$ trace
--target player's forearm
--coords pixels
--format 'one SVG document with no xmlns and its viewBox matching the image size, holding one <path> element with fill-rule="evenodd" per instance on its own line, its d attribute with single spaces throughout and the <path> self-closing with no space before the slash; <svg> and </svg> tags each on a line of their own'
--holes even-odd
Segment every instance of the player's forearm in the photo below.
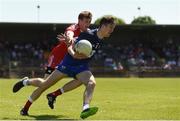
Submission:
<svg viewBox="0 0 180 121">
<path fill-rule="evenodd" d="M 68 52 L 73 58 L 75 54 L 75 50 L 74 52 L 73 48 L 71 44 L 68 48 Z"/>
<path fill-rule="evenodd" d="M 80 59 L 84 59 L 89 58 L 83 54 L 79 53 L 76 51 L 75 52 L 72 45 L 68 47 L 68 52 L 73 58 Z"/>
</svg>

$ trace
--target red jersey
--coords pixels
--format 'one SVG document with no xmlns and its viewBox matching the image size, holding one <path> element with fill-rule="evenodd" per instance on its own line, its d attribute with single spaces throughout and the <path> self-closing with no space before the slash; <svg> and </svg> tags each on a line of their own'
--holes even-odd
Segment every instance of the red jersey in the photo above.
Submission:
<svg viewBox="0 0 180 121">
<path fill-rule="evenodd" d="M 54 69 L 63 59 L 66 54 L 68 53 L 67 48 L 67 44 L 66 46 L 65 42 L 61 42 L 56 46 L 55 46 L 51 52 L 48 60 L 48 64 L 47 67 L 50 67 Z M 68 31 L 72 31 L 74 34 L 73 38 L 74 37 L 78 37 L 81 32 L 80 28 L 78 24 L 72 24 L 74 25 L 70 25 L 67 29 L 66 27 L 65 33 Z"/>
</svg>

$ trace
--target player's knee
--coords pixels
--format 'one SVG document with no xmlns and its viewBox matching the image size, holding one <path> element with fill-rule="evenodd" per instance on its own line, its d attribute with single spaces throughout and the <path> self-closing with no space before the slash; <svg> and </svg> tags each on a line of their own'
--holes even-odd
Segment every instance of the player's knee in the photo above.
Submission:
<svg viewBox="0 0 180 121">
<path fill-rule="evenodd" d="M 37 80 L 37 86 L 40 87 L 41 87 L 42 83 L 43 85 L 44 79 L 40 78 L 37 78 L 38 82 Z"/>
<path fill-rule="evenodd" d="M 90 81 L 89 80 L 88 85 L 90 88 L 95 88 L 96 84 L 96 82 L 94 81 Z"/>
</svg>

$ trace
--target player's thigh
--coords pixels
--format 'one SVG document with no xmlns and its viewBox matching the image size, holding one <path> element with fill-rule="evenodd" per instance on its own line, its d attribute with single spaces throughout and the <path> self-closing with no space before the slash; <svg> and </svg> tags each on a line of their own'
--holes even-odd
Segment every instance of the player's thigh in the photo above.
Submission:
<svg viewBox="0 0 180 121">
<path fill-rule="evenodd" d="M 41 86 L 44 87 L 49 87 L 53 85 L 58 81 L 62 79 L 62 78 L 66 76 L 66 75 L 58 70 L 55 69 L 45 80 L 42 84 Z"/>
<path fill-rule="evenodd" d="M 90 71 L 84 71 L 76 75 L 77 80 L 81 81 L 82 83 L 86 85 L 90 82 L 96 83 L 95 79 L 93 75 Z"/>
<path fill-rule="evenodd" d="M 45 80 L 50 74 L 46 74 L 45 72 L 44 77 Z"/>
</svg>

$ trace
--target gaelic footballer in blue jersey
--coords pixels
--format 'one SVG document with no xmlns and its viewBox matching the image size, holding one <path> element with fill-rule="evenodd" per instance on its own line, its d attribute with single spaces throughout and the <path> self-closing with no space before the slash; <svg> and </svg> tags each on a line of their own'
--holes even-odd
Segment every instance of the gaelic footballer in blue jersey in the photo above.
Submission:
<svg viewBox="0 0 180 121">
<path fill-rule="evenodd" d="M 80 34 L 80 35 L 75 42 L 77 42 L 84 39 L 89 40 L 92 45 L 92 53 L 90 57 L 85 57 L 81 59 L 74 58 L 72 55 L 68 54 L 66 55 L 61 64 L 58 65 L 57 69 L 62 72 L 66 74 L 70 77 L 72 77 L 76 78 L 76 75 L 80 73 L 81 72 L 89 70 L 88 65 L 89 62 L 92 58 L 96 52 L 100 47 L 102 44 L 102 39 L 100 39 L 97 35 L 97 33 L 98 29 L 94 29 L 96 30 L 89 30 L 88 32 L 84 32 Z"/>
<path fill-rule="evenodd" d="M 96 83 L 95 79 L 88 67 L 88 64 L 91 59 L 95 53 L 99 48 L 100 47 L 104 37 L 109 37 L 114 30 L 115 26 L 115 21 L 114 17 L 110 16 L 105 16 L 101 19 L 100 23 L 99 28 L 96 30 L 89 31 L 85 33 L 82 33 L 77 39 L 77 41 L 84 39 L 89 40 L 93 46 L 93 53 L 91 57 L 89 58 L 84 55 L 74 51 L 72 45 L 68 47 L 68 53 L 62 62 L 58 66 L 56 70 L 45 80 L 41 83 L 40 87 L 39 87 L 34 91 L 30 97 L 31 97 L 32 101 L 34 101 L 39 98 L 42 93 L 47 89 L 56 83 L 64 77 L 69 76 L 75 77 L 85 85 L 85 91 L 83 97 L 83 108 L 80 117 L 84 119 L 90 116 L 95 114 L 98 110 L 98 108 L 96 107 L 92 107 L 90 108 L 89 104 L 90 104 L 93 94 Z M 47 95 L 49 107 L 53 108 L 56 97 L 55 96 L 51 96 L 52 93 L 51 93 Z M 66 36 L 63 37 L 66 39 Z"/>
</svg>

